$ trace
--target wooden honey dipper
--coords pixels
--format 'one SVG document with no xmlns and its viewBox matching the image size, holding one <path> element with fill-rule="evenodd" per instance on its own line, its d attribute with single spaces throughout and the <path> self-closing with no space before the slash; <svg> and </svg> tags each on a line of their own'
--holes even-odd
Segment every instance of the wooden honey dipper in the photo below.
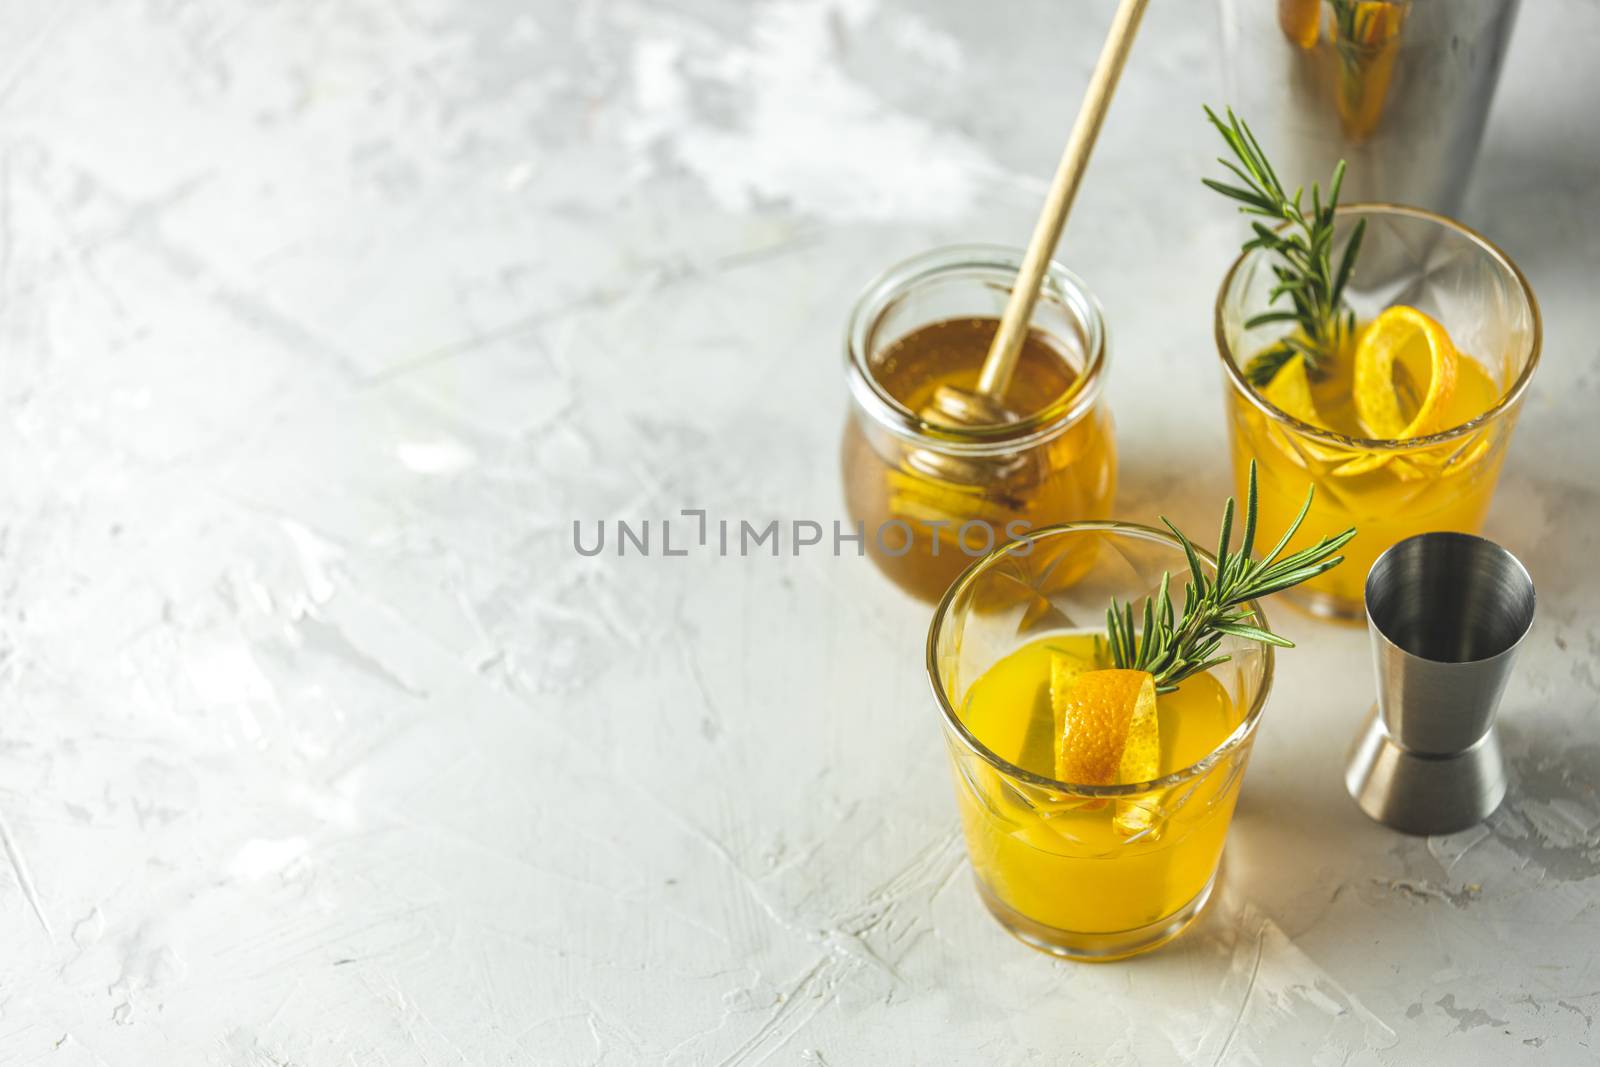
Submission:
<svg viewBox="0 0 1600 1067">
<path fill-rule="evenodd" d="M 932 425 L 955 428 L 1015 421 L 1017 416 L 1006 409 L 1003 400 L 1015 372 L 1043 281 L 1083 175 L 1148 0 L 1121 0 L 1091 78 L 1082 104 L 1047 195 L 1006 306 L 983 365 L 975 392 L 941 385 L 919 417 Z M 983 465 L 944 456 L 919 458 L 918 466 L 938 468 L 941 475 L 957 481 L 973 481 Z"/>
</svg>

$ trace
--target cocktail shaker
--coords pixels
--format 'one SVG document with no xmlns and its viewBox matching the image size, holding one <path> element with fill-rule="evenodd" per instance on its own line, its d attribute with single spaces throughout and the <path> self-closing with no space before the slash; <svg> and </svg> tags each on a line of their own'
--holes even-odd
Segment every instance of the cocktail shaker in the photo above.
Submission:
<svg viewBox="0 0 1600 1067">
<path fill-rule="evenodd" d="M 1341 202 L 1390 202 L 1422 207 L 1450 217 L 1458 211 L 1477 152 L 1520 2 L 1514 0 L 1218 0 L 1228 104 L 1250 123 L 1289 188 L 1327 182 L 1338 159 L 1348 162 Z"/>
</svg>

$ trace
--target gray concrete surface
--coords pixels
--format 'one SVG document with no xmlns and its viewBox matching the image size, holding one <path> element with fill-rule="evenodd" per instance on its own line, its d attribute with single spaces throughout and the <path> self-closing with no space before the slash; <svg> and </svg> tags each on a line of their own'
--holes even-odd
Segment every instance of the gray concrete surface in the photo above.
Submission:
<svg viewBox="0 0 1600 1067">
<path fill-rule="evenodd" d="M 1230 841 L 1219 899 L 1197 929 L 1170 949 L 1120 966 L 1067 966 L 1021 948 L 987 917 L 970 887 L 921 655 L 927 616 L 857 558 L 579 557 L 571 522 L 668 517 L 687 507 L 732 519 L 842 518 L 835 457 L 845 405 L 839 335 L 852 296 L 884 264 L 937 243 L 1024 239 L 1109 14 L 1109 3 L 750 0 L 144 4 L 9 5 L 0 24 L 0 1064 L 906 1064 L 1590 1062 L 1600 998 L 1600 745 L 1596 736 L 1600 519 L 1600 212 L 1600 3 L 1526 3 L 1464 215 L 1518 258 L 1544 301 L 1547 344 L 1490 523 L 1539 581 L 1542 612 L 1505 705 L 1511 798 L 1483 829 L 1442 839 L 1404 839 L 1366 822 L 1341 790 L 1341 757 L 1371 696 L 1366 635 L 1278 613 L 1291 637 Z M 1209 524 L 1229 486 L 1209 307 L 1240 225 L 1197 181 L 1215 152 L 1198 107 L 1221 93 L 1211 4 L 1155 3 L 1060 253 L 1102 297 L 1116 343 L 1110 387 L 1123 457 L 1119 515 Z"/>
</svg>

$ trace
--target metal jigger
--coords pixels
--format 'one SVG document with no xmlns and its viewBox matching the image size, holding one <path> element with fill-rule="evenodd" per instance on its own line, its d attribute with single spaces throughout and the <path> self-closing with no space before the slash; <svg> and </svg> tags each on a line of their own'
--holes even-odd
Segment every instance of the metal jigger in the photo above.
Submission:
<svg viewBox="0 0 1600 1067">
<path fill-rule="evenodd" d="M 1365 596 L 1379 697 L 1352 749 L 1345 777 L 1347 789 L 1365 813 L 1392 828 L 1411 834 L 1446 834 L 1473 826 L 1495 810 L 1507 791 L 1503 759 L 1494 725 L 1495 713 L 1507 684 L 1516 650 L 1532 624 L 1536 593 L 1528 572 L 1512 553 L 1486 539 L 1459 533 L 1426 533 L 1399 542 L 1377 560 L 1366 579 Z"/>
</svg>

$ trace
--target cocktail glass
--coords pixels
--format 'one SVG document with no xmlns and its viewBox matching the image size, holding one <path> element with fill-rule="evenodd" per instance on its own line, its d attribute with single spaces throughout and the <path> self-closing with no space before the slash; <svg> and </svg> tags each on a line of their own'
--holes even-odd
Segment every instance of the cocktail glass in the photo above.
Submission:
<svg viewBox="0 0 1600 1067">
<path fill-rule="evenodd" d="M 1353 437 L 1303 422 L 1273 405 L 1242 374 L 1241 367 L 1285 333 L 1283 324 L 1245 329 L 1245 321 L 1269 308 L 1268 293 L 1275 283 L 1269 254 L 1258 249 L 1241 255 L 1224 277 L 1215 307 L 1215 334 L 1227 384 L 1225 391 L 1235 481 L 1242 497 L 1252 459 L 1259 465 L 1260 531 L 1271 542 L 1290 526 L 1311 486 L 1317 491 L 1307 521 L 1287 551 L 1296 551 L 1327 531 L 1356 527 L 1360 533 L 1345 549 L 1345 564 L 1284 594 L 1314 614 L 1351 621 L 1362 620 L 1362 584 L 1376 557 L 1398 541 L 1425 531 L 1478 532 L 1491 500 L 1526 387 L 1537 364 L 1542 340 L 1539 310 L 1528 281 L 1505 254 L 1480 235 L 1450 219 L 1416 208 L 1372 204 L 1347 207 L 1339 213 L 1334 262 L 1358 218 L 1368 221 L 1358 263 L 1345 295 L 1361 323 L 1397 303 L 1415 307 L 1445 326 L 1458 352 L 1477 361 L 1500 389 L 1498 401 L 1471 420 L 1427 436 L 1402 440 Z"/>
<path fill-rule="evenodd" d="M 963 713 L 975 682 L 1004 656 L 1046 635 L 1100 631 L 1111 597 L 1125 603 L 1155 593 L 1165 571 L 1181 582 L 1187 560 L 1176 539 L 1163 530 L 1115 522 L 1085 522 L 1047 527 L 978 561 L 956 580 L 937 608 L 928 638 L 927 664 L 948 743 L 958 807 L 980 896 L 999 922 L 1021 941 L 1052 954 L 1082 960 L 1114 960 L 1154 948 L 1180 933 L 1201 911 L 1212 889 L 1239 788 L 1271 681 L 1274 660 L 1270 647 L 1229 637 L 1220 650 L 1233 658 L 1210 671 L 1233 708 L 1236 725 L 1199 761 L 1145 783 L 1093 786 L 1060 781 L 1026 769 L 979 737 Z M 1047 708 L 1018 707 L 1018 731 L 1051 728 Z M 1063 567 L 1074 571 L 1071 584 L 1056 579 Z"/>
</svg>

